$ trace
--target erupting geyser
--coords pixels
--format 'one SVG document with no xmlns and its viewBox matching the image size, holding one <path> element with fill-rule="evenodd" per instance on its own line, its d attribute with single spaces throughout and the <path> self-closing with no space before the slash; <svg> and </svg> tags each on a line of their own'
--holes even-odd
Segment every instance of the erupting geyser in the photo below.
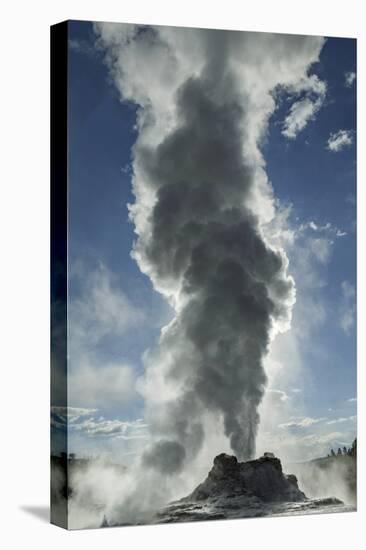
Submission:
<svg viewBox="0 0 366 550">
<path fill-rule="evenodd" d="M 259 146 L 266 132 L 268 120 L 275 107 L 273 92 L 278 86 L 315 93 L 320 87 L 316 77 L 307 75 L 308 68 L 318 57 L 323 42 L 321 38 L 158 27 L 148 28 L 129 25 L 97 24 L 100 45 L 107 51 L 107 61 L 122 98 L 137 103 L 137 137 L 133 152 L 133 189 L 136 200 L 129 210 L 137 235 L 133 254 L 141 270 L 150 277 L 155 289 L 164 295 L 174 309 L 174 318 L 162 332 L 158 349 L 148 358 L 142 390 L 146 401 L 146 416 L 155 442 L 144 455 L 144 463 L 168 474 L 177 472 L 198 455 L 205 438 L 205 415 L 210 414 L 221 418 L 232 449 L 240 461 L 253 458 L 259 417 L 258 410 L 266 385 L 263 363 L 272 335 L 288 328 L 295 299 L 294 281 L 287 273 L 287 259 L 284 252 L 269 245 L 263 227 L 275 214 L 275 203 Z"/>
</svg>

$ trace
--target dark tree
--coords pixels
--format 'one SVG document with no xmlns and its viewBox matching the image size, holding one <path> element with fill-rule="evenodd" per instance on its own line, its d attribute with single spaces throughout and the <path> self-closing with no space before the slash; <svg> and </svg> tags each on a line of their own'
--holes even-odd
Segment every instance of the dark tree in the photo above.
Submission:
<svg viewBox="0 0 366 550">
<path fill-rule="evenodd" d="M 106 515 L 104 515 L 103 520 L 101 526 L 102 527 L 109 527 L 109 524 L 107 520 Z"/>
<path fill-rule="evenodd" d="M 333 449 L 331 449 L 331 456 L 334 457 L 335 455 L 335 453 Z"/>
<path fill-rule="evenodd" d="M 338 448 L 337 454 L 338 456 L 342 455 L 342 451 L 341 448 Z"/>
<path fill-rule="evenodd" d="M 343 450 L 343 455 L 345 455 L 346 456 L 348 452 L 346 447 L 344 445 Z"/>
<path fill-rule="evenodd" d="M 357 457 L 357 437 L 353 442 L 350 451 L 350 456 L 355 457 Z"/>
</svg>

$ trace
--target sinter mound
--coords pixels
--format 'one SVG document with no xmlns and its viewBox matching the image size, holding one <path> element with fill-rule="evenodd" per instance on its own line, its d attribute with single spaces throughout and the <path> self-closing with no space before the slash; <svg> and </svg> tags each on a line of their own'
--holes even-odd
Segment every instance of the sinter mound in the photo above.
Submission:
<svg viewBox="0 0 366 550">
<path fill-rule="evenodd" d="M 296 476 L 283 474 L 281 461 L 269 452 L 259 459 L 239 463 L 236 457 L 222 453 L 215 457 L 213 466 L 206 479 L 184 500 L 197 501 L 218 497 L 255 496 L 265 502 L 300 502 L 306 499 L 305 494 L 299 489 Z"/>
</svg>

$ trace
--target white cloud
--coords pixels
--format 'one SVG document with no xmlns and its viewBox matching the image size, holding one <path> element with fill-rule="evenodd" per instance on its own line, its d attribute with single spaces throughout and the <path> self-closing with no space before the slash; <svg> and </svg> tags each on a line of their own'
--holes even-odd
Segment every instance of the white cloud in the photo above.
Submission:
<svg viewBox="0 0 366 550">
<path fill-rule="evenodd" d="M 70 418 L 79 418 L 83 416 L 87 416 L 97 412 L 98 409 L 79 408 L 75 407 L 70 407 L 52 406 L 51 409 L 51 413 Z"/>
<path fill-rule="evenodd" d="M 122 407 L 127 405 L 137 396 L 135 388 L 135 374 L 133 369 L 130 365 L 122 363 L 109 363 L 93 362 L 97 359 L 92 356 L 83 356 L 77 366 L 71 369 L 68 378 L 68 397 L 70 402 L 74 405 L 82 405 L 101 408 L 111 406 L 118 404 Z"/>
<path fill-rule="evenodd" d="M 309 245 L 314 255 L 318 261 L 322 264 L 326 264 L 330 257 L 332 241 L 331 241 L 326 238 L 317 238 L 309 240 Z"/>
<path fill-rule="evenodd" d="M 349 146 L 353 143 L 353 136 L 351 131 L 347 130 L 338 130 L 337 132 L 331 133 L 328 139 L 327 144 L 327 149 L 332 152 L 337 152 Z"/>
<path fill-rule="evenodd" d="M 305 128 L 309 121 L 313 119 L 323 104 L 326 94 L 326 83 L 320 80 L 316 75 L 313 75 L 303 82 L 293 88 L 293 93 L 300 93 L 305 91 L 305 97 L 294 102 L 291 107 L 289 113 L 286 117 L 283 124 L 282 134 L 286 137 L 290 139 L 296 138 L 297 134 Z"/>
<path fill-rule="evenodd" d="M 80 282 L 81 290 L 80 294 L 69 301 L 69 334 L 71 350 L 81 346 L 89 348 L 96 345 L 106 336 L 121 335 L 143 321 L 144 317 L 143 313 L 133 305 L 124 293 L 118 287 L 114 275 L 101 263 L 95 270 L 89 271 L 79 262 L 74 267 L 70 275 Z"/>
<path fill-rule="evenodd" d="M 291 272 L 294 276 L 298 289 L 301 287 L 303 295 L 305 288 L 312 289 L 309 299 L 311 300 L 314 295 L 314 289 L 323 287 L 325 283 L 322 273 L 322 267 L 326 265 L 330 260 L 335 239 L 342 231 L 329 222 L 323 223 L 314 220 L 304 221 L 292 218 L 292 207 L 290 204 L 283 207 L 279 204 L 276 218 L 264 227 L 267 239 L 276 246 L 280 246 L 284 248 L 290 260 L 290 264 Z"/>
<path fill-rule="evenodd" d="M 328 450 L 328 446 L 331 447 L 341 445 L 346 445 L 350 443 L 353 436 L 351 437 L 344 433 L 339 431 L 337 432 L 332 432 L 320 434 L 308 434 L 303 436 L 299 438 L 298 443 L 307 447 L 314 451 L 317 448 L 323 449 L 322 454 L 324 454 L 324 451 Z"/>
<path fill-rule="evenodd" d="M 343 296 L 340 307 L 339 318 L 340 325 L 343 331 L 348 335 L 351 331 L 355 323 L 356 309 L 355 294 L 355 290 L 354 286 L 347 281 L 343 281 L 341 284 L 342 296 Z"/>
<path fill-rule="evenodd" d="M 355 290 L 354 286 L 347 281 L 343 281 L 341 284 L 342 293 L 347 300 L 356 298 L 355 297 Z"/>
<path fill-rule="evenodd" d="M 345 429 L 334 431 L 325 431 L 330 428 L 324 423 L 316 423 L 306 429 L 300 428 L 295 430 L 279 428 L 276 432 L 274 429 L 262 435 L 264 441 L 260 441 L 260 447 L 259 454 L 266 450 L 270 450 L 280 457 L 286 469 L 286 463 L 300 462 L 326 456 L 329 454 L 331 448 L 337 449 L 338 447 L 349 446 L 355 437 L 355 428 L 354 424 L 339 424 Z"/>
<path fill-rule="evenodd" d="M 303 232 L 310 229 L 314 232 L 317 232 L 325 234 L 329 236 L 329 238 L 335 237 L 339 238 L 347 235 L 347 233 L 333 225 L 329 222 L 322 224 L 317 223 L 312 220 L 308 222 L 303 222 L 298 228 L 298 232 Z"/>
<path fill-rule="evenodd" d="M 290 397 L 285 391 L 276 389 L 268 389 L 267 392 L 268 392 L 273 395 L 272 396 L 272 397 L 281 402 L 284 402 L 290 399 Z"/>
<path fill-rule="evenodd" d="M 279 427 L 282 428 L 287 428 L 291 429 L 296 428 L 306 428 L 315 424 L 325 421 L 326 419 L 325 417 L 319 418 L 303 417 L 305 418 L 300 418 L 292 420 L 286 423 L 280 424 Z"/>
<path fill-rule="evenodd" d="M 331 448 L 338 448 L 339 446 L 350 445 L 355 436 L 355 416 L 343 417 L 332 420 L 324 416 L 320 417 L 305 416 L 291 417 L 285 422 L 280 423 L 276 426 L 266 426 L 268 430 L 264 435 L 262 432 L 260 443 L 261 450 L 272 450 L 277 455 L 281 457 L 285 463 L 287 462 L 308 460 L 327 455 Z M 329 431 L 333 426 L 337 426 L 338 431 Z M 292 406 L 286 411 L 291 413 Z M 292 405 L 296 405 L 295 401 Z"/>
<path fill-rule="evenodd" d="M 354 206 L 356 205 L 356 198 L 354 194 L 353 193 L 349 193 L 346 197 L 346 202 L 351 205 Z"/>
<path fill-rule="evenodd" d="M 126 440 L 135 439 L 142 439 L 147 437 L 147 425 L 143 419 L 139 419 L 131 421 L 124 421 L 117 419 L 106 419 L 102 417 L 97 419 L 91 418 L 70 426 L 74 432 L 81 432 L 90 437 L 109 437 Z"/>
<path fill-rule="evenodd" d="M 349 402 L 357 402 L 357 397 L 354 397 L 347 400 Z"/>
<path fill-rule="evenodd" d="M 349 308 L 344 310 L 341 316 L 340 320 L 340 324 L 343 331 L 347 334 L 349 334 L 351 330 L 354 325 L 355 310 L 355 306 L 353 306 Z"/>
<path fill-rule="evenodd" d="M 80 286 L 80 290 L 75 296 L 71 295 L 69 306 L 69 321 L 68 325 L 69 339 L 68 400 L 73 406 L 82 407 L 101 408 L 120 404 L 121 408 L 137 396 L 135 389 L 135 373 L 133 367 L 124 360 L 117 357 L 112 360 L 106 359 L 104 353 L 104 338 L 118 340 L 124 338 L 144 321 L 144 314 L 132 304 L 128 297 L 120 290 L 116 276 L 101 263 L 95 270 L 88 270 L 82 262 L 75 262 L 71 267 L 71 275 L 73 283 Z"/>
<path fill-rule="evenodd" d="M 96 412 L 97 412 L 97 409 L 78 408 L 74 407 L 52 406 L 51 409 L 51 427 L 58 429 L 64 429 L 73 423 L 75 423 L 81 418 L 86 416 L 90 416 Z"/>
<path fill-rule="evenodd" d="M 297 101 L 291 106 L 290 111 L 285 120 L 283 126 L 282 134 L 286 137 L 290 139 L 294 139 L 300 131 L 304 129 L 308 122 L 308 121 L 312 119 L 320 107 L 319 103 L 314 102 L 309 99 L 310 98 L 307 98 Z"/>
<path fill-rule="evenodd" d="M 347 417 L 342 417 L 328 421 L 327 424 L 328 425 L 332 425 L 334 424 L 348 422 L 352 422 L 356 421 L 357 418 L 354 414 L 353 416 Z"/>
<path fill-rule="evenodd" d="M 310 221 L 309 223 L 309 227 L 315 231 L 316 231 L 320 228 L 314 223 L 316 222 Z"/>
<path fill-rule="evenodd" d="M 97 51 L 93 45 L 93 44 L 86 40 L 83 40 L 69 39 L 68 44 L 69 49 L 78 53 L 87 55 L 91 57 L 95 57 L 97 52 Z"/>
<path fill-rule="evenodd" d="M 354 82 L 356 78 L 356 73 L 352 71 L 351 71 L 344 73 L 345 84 L 347 87 L 351 87 Z"/>
</svg>

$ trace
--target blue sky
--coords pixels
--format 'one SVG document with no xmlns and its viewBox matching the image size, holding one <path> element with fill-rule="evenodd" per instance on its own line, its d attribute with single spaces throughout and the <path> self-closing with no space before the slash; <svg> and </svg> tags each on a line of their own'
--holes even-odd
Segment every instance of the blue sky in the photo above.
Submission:
<svg viewBox="0 0 366 550">
<path fill-rule="evenodd" d="M 138 390 L 140 377 L 143 373 L 143 354 L 156 345 L 161 328 L 172 318 L 172 310 L 158 293 L 153 291 L 149 278 L 143 274 L 130 254 L 135 237 L 133 224 L 128 220 L 127 204 L 135 202 L 131 187 L 131 149 L 136 139 L 136 107 L 131 103 L 122 103 L 103 59 L 103 53 L 96 48 L 92 23 L 70 22 L 69 44 L 69 260 L 71 323 L 69 330 L 78 333 L 72 340 L 69 360 L 70 426 L 70 450 L 82 454 L 97 454 L 105 451 L 127 456 L 143 444 L 146 427 L 143 420 L 144 402 Z M 321 106 L 294 139 L 284 136 L 284 122 L 292 100 L 288 93 L 279 92 L 262 149 L 267 173 L 287 223 L 296 235 L 296 240 L 287 250 L 290 262 L 289 270 L 295 277 L 298 301 L 294 309 L 294 328 L 296 353 L 301 365 L 290 382 L 285 376 L 269 389 L 280 398 L 270 406 L 287 405 L 279 417 L 277 426 L 266 424 L 274 436 L 285 429 L 287 440 L 314 435 L 314 454 L 318 453 L 328 446 L 351 439 L 355 434 L 356 397 L 355 282 L 356 228 L 356 83 L 349 75 L 356 72 L 356 44 L 355 40 L 328 38 L 322 49 L 319 62 L 312 67 L 312 73 L 327 83 L 327 92 Z M 280 337 L 281 361 L 285 356 L 289 336 Z M 306 267 L 303 259 L 311 248 Z M 289 363 L 293 355 L 288 351 Z"/>
<path fill-rule="evenodd" d="M 337 309 L 342 281 L 347 281 L 355 286 L 356 268 L 355 211 L 356 189 L 356 152 L 355 136 L 352 145 L 336 153 L 331 152 L 325 148 L 330 134 L 344 128 L 356 132 L 356 86 L 345 87 L 345 73 L 355 70 L 356 44 L 354 40 L 329 38 L 322 51 L 320 61 L 314 68 L 314 72 L 327 81 L 328 97 L 313 121 L 291 142 L 282 137 L 280 122 L 284 117 L 284 111 L 280 108 L 271 122 L 269 139 L 264 150 L 268 173 L 274 187 L 275 194 L 281 201 L 292 203 L 294 216 L 302 220 L 312 220 L 318 225 L 329 223 L 348 234 L 335 240 L 330 260 L 324 268 L 326 284 L 321 293 L 329 314 L 327 320 L 316 335 L 316 340 L 327 352 L 320 365 L 310 349 L 303 350 L 311 370 L 314 365 L 316 379 L 308 396 L 310 409 L 320 412 L 325 403 L 335 407 L 347 393 L 351 397 L 355 394 L 356 374 L 356 352 L 354 327 L 349 335 L 340 329 Z M 296 283 L 301 287 L 301 277 Z"/>
</svg>

